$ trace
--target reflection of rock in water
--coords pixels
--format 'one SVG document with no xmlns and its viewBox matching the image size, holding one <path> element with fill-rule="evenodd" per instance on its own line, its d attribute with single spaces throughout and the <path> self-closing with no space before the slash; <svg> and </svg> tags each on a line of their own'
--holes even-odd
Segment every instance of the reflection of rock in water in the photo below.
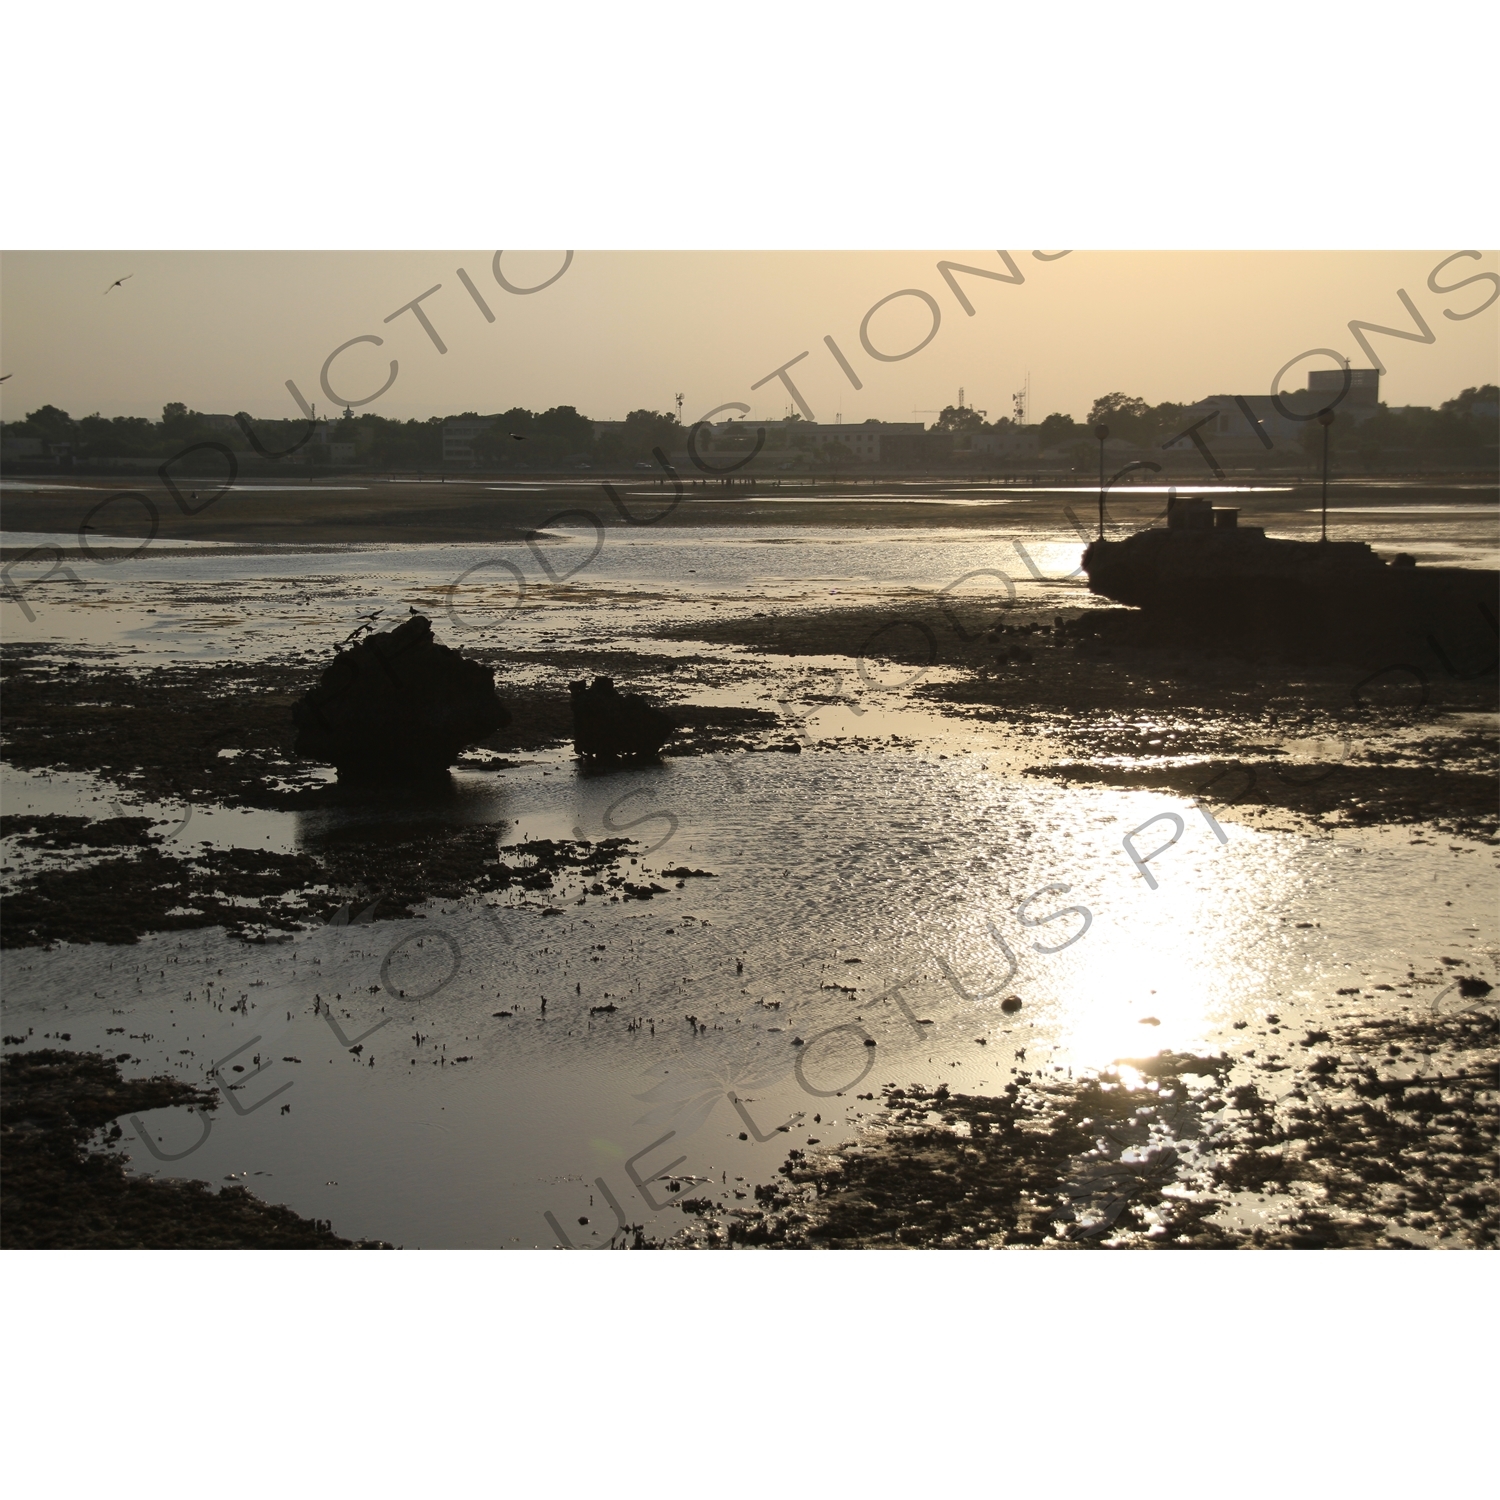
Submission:
<svg viewBox="0 0 1500 1500">
<path fill-rule="evenodd" d="M 590 686 L 581 681 L 570 684 L 573 711 L 575 748 L 580 755 L 591 757 L 628 758 L 654 757 L 673 732 L 673 725 L 665 713 L 652 707 L 638 694 L 619 694 L 610 678 L 598 677 Z"/>
<path fill-rule="evenodd" d="M 298 731 L 295 754 L 334 764 L 342 777 L 365 779 L 442 773 L 463 749 L 509 723 L 511 716 L 495 692 L 491 670 L 434 641 L 429 620 L 417 615 L 391 631 L 372 635 L 337 656 L 317 686 L 296 704 L 291 712 Z"/>
</svg>

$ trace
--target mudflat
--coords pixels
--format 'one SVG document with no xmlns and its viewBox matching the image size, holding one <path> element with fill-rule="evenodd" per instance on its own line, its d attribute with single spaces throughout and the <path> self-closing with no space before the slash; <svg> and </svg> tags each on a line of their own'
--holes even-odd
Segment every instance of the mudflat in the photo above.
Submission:
<svg viewBox="0 0 1500 1500">
<path fill-rule="evenodd" d="M 904 528 L 1046 525 L 1073 534 L 1072 510 L 1089 536 L 1097 520 L 1098 485 L 1061 475 L 1032 486 L 955 477 L 801 481 L 707 479 L 683 472 L 680 484 L 650 476 L 560 481 L 552 477 L 407 481 L 348 475 L 303 481 L 252 480 L 223 491 L 211 478 L 180 484 L 181 504 L 157 477 L 8 480 L 3 504 L 5 531 L 71 534 L 88 524 L 87 541 L 100 553 L 115 539 L 135 544 L 151 535 L 151 510 L 158 518 L 156 534 L 166 539 L 253 545 L 515 541 L 572 511 L 587 511 L 608 527 L 822 526 Z M 1491 477 L 1437 477 L 1426 480 L 1339 481 L 1330 492 L 1333 506 L 1495 506 L 1500 488 Z M 1307 526 L 1307 508 L 1319 503 L 1319 485 L 1306 479 L 1272 475 L 1230 480 L 1248 522 Z M 1122 484 L 1109 490 L 1109 522 L 1139 527 L 1166 506 L 1159 488 Z M 1194 473 L 1169 480 L 1184 494 L 1221 491 L 1221 482 Z"/>
<path fill-rule="evenodd" d="M 839 872 L 872 858 L 842 846 L 891 776 L 913 804 L 967 760 L 964 795 L 1017 806 L 1036 788 L 1067 798 L 1070 823 L 1046 857 L 1057 869 L 1083 844 L 1088 819 L 1114 820 L 1158 792 L 1191 818 L 1209 855 L 1248 831 L 1247 846 L 1308 851 L 1366 833 L 1432 865 L 1432 921 L 1454 926 L 1368 960 L 1307 949 L 1308 997 L 1265 994 L 1253 973 L 1234 989 L 1233 1005 L 1168 1040 L 1173 1020 L 1154 989 L 1044 972 L 1017 979 L 1005 1006 L 941 1011 L 921 1049 L 880 1031 L 881 1082 L 805 1104 L 794 1134 L 722 1132 L 688 1150 L 720 1153 L 687 1180 L 672 1179 L 677 1201 L 605 1238 L 577 1205 L 570 1232 L 628 1246 L 1385 1247 L 1485 1244 L 1497 1227 L 1491 950 L 1468 921 L 1468 865 L 1492 860 L 1498 828 L 1495 664 L 1481 637 L 1418 660 L 1331 653 L 1319 642 L 1163 630 L 1056 577 L 1033 593 L 936 588 L 822 576 L 868 565 L 797 555 L 812 531 L 942 533 L 958 574 L 998 558 L 1019 575 L 1007 528 L 1029 542 L 1089 519 L 1087 489 L 1065 496 L 691 497 L 661 527 L 752 528 L 739 576 L 677 590 L 658 582 L 539 582 L 515 608 L 440 604 L 455 597 L 440 573 L 318 575 L 340 542 L 523 540 L 552 520 L 575 532 L 583 510 L 604 526 L 635 528 L 673 499 L 659 487 L 618 488 L 624 515 L 594 482 L 514 496 L 473 486 L 394 486 L 367 499 L 231 493 L 196 517 L 168 521 L 171 496 L 156 493 L 162 536 L 312 555 L 261 578 L 256 566 L 229 587 L 174 567 L 85 575 L 97 599 L 63 580 L 28 591 L 38 638 L 6 645 L 5 761 L 29 789 L 52 778 L 81 787 L 45 811 L 6 811 L 9 1003 L 36 1022 L 7 1039 L 41 1084 L 90 1089 L 93 1115 L 65 1106 L 25 1142 L 110 1195 L 154 1193 L 100 1228 L 14 1200 L 31 1243 L 355 1243 L 426 1238 L 372 1210 L 334 1231 L 326 1203 L 338 1184 L 301 1184 L 294 1224 L 252 1224 L 236 1178 L 232 1216 L 209 1224 L 202 1194 L 133 1187 L 119 1156 L 90 1166 L 104 1128 L 133 1111 L 207 1108 L 162 1070 L 198 1071 L 238 1003 L 282 994 L 302 1098 L 358 1086 L 368 1124 L 386 1079 L 429 1077 L 438 1122 L 470 1076 L 501 1098 L 507 1067 L 550 1066 L 586 1044 L 658 1081 L 705 1067 L 717 1033 L 753 1034 L 779 1055 L 826 1023 L 829 991 L 878 1031 L 868 947 L 832 940 L 778 975 L 761 937 L 677 962 L 676 949 L 720 921 L 736 873 L 744 901 L 822 941 L 817 922 L 844 910 L 859 919 L 860 884 Z M 373 807 L 292 752 L 291 707 L 379 603 L 382 621 L 430 611 L 440 634 L 494 672 L 513 721 L 460 759 L 452 788 Z M 351 1046 L 323 1038 L 332 966 L 298 978 L 298 945 L 332 944 L 330 933 L 410 958 L 411 925 L 503 918 L 509 934 L 434 1006 L 402 1007 L 365 1056 L 346 1008 L 406 1000 L 400 986 L 333 980 Z M 677 730 L 640 780 L 573 761 L 568 681 L 604 674 L 660 705 Z M 1391 493 L 1368 486 L 1341 526 L 1427 509 L 1410 521 L 1456 548 L 1492 544 L 1493 514 L 1470 490 Z M 999 912 L 1042 880 L 1027 849 L 964 824 L 963 868 Z M 1128 1044 L 1070 1058 L 1055 1018 L 1135 1005 Z M 735 798 L 771 819 L 794 803 L 815 847 L 802 866 L 790 822 L 737 872 L 730 857 L 755 836 L 743 817 L 719 839 Z M 114 491 L 6 496 L 51 535 Z M 200 1027 L 160 1058 L 145 1039 L 123 1059 L 83 1040 L 129 1027 Z M 1254 500 L 1304 536 L 1309 488 Z M 319 1150 L 311 1110 L 269 1112 L 286 1141 Z M 538 1206 L 507 1222 L 507 1241 L 555 1242 Z M 1148 520 L 1161 495 L 1111 499 L 1110 524 Z M 948 856 L 925 850 L 926 829 L 904 855 L 930 881 L 942 880 Z M 1225 901 L 1282 898 L 1226 871 Z M 1277 941 L 1311 941 L 1315 922 L 1278 918 Z M 591 791 L 610 803 L 599 828 L 580 826 Z M 84 634 L 105 609 L 121 611 L 112 635 Z M 646 865 L 647 840 L 681 838 Z"/>
</svg>

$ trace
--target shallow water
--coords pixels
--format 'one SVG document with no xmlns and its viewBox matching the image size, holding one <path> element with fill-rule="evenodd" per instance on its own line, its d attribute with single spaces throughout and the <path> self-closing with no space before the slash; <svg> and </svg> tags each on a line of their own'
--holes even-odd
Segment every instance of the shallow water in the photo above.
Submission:
<svg viewBox="0 0 1500 1500">
<path fill-rule="evenodd" d="M 654 627 L 666 619 L 710 618 L 712 613 L 896 598 L 948 589 L 957 597 L 1012 599 L 1032 609 L 1093 607 L 1105 602 L 1090 595 L 1079 563 L 1086 535 L 1034 524 L 976 530 L 753 526 L 673 529 L 599 528 L 564 510 L 543 541 L 503 543 L 364 544 L 239 548 L 212 543 L 175 555 L 153 543 L 135 556 L 101 547 L 97 557 L 58 566 L 50 553 L 9 565 L 0 614 L 7 641 L 86 643 L 128 653 L 141 663 L 233 655 L 244 661 L 305 652 L 320 657 L 374 613 L 382 629 L 414 611 L 427 613 L 458 642 L 533 647 L 565 634 L 581 638 Z M 1500 544 L 1489 512 L 1435 517 L 1400 509 L 1387 519 L 1329 520 L 1334 539 L 1356 534 L 1385 555 L 1408 551 L 1426 565 L 1500 566 Z M 35 547 L 71 545 L 75 536 L 8 532 L 0 540 Z"/>
<path fill-rule="evenodd" d="M 177 556 L 146 554 L 69 565 L 71 574 L 39 582 L 53 564 L 45 557 L 12 569 L 13 594 L 0 601 L 7 640 L 112 646 L 144 662 L 234 654 L 244 661 L 306 650 L 321 656 L 377 609 L 382 629 L 414 611 L 426 613 L 458 643 L 532 646 L 561 631 L 597 636 L 661 624 L 665 618 L 708 618 L 710 611 L 840 602 L 848 598 L 895 598 L 956 584 L 959 597 L 1012 597 L 1034 608 L 1094 606 L 1078 564 L 1082 544 L 1040 532 L 984 533 L 824 529 L 710 528 L 641 533 L 616 528 L 600 535 L 575 520 L 534 543 L 359 544 L 279 551 L 214 549 Z"/>
<path fill-rule="evenodd" d="M 515 837 L 611 837 L 610 823 L 651 849 L 638 867 L 668 889 L 649 904 L 586 903 L 562 888 L 531 904 L 435 903 L 424 919 L 324 927 L 288 942 L 251 946 L 214 931 L 146 937 L 137 947 L 9 951 L 2 958 L 8 1032 L 68 1033 L 71 1046 L 128 1051 L 132 1077 L 172 1068 L 199 1082 L 211 1062 L 247 1070 L 197 1150 L 202 1125 L 183 1111 L 156 1111 L 127 1132 L 156 1140 L 126 1146 L 137 1168 L 222 1180 L 238 1173 L 262 1194 L 333 1222 L 336 1231 L 431 1246 L 555 1244 L 548 1211 L 577 1243 L 614 1229 L 600 1177 L 630 1221 L 668 1232 L 680 1219 L 657 1172 L 721 1182 L 766 1180 L 791 1146 L 846 1138 L 869 1105 L 856 1097 L 890 1081 L 998 1092 L 1018 1069 L 1089 1070 L 1123 1057 L 1243 1044 L 1232 1023 L 1280 1015 L 1285 1045 L 1350 1005 L 1337 988 L 1391 982 L 1391 1006 L 1427 1004 L 1404 983 L 1409 954 L 1470 954 L 1495 941 L 1492 850 L 1368 831 L 1314 840 L 1218 825 L 1165 795 L 1035 786 L 986 771 L 978 756 L 824 754 L 690 759 L 602 778 L 543 777 L 541 765 L 470 776 L 450 815 L 511 818 Z M 1164 812 L 1183 818 L 1183 835 L 1150 865 L 1153 890 L 1122 845 L 1124 834 Z M 1173 834 L 1166 820 L 1135 837 L 1143 857 Z M 716 873 L 679 886 L 659 872 L 679 864 Z M 278 815 L 296 843 L 318 832 L 302 815 Z"/>
<path fill-rule="evenodd" d="M 219 1063 L 224 1101 L 209 1125 L 178 1109 L 123 1122 L 138 1170 L 240 1182 L 348 1234 L 429 1247 L 600 1244 L 622 1219 L 664 1235 L 683 1221 L 667 1199 L 767 1181 L 792 1147 L 847 1139 L 888 1081 L 998 1092 L 1018 1069 L 1075 1072 L 1166 1049 L 1289 1049 L 1299 1034 L 1356 1006 L 1423 1007 L 1408 966 L 1453 953 L 1486 970 L 1496 943 L 1493 849 L 1400 829 L 1306 836 L 1252 830 L 1164 793 L 1051 786 L 1014 774 L 1039 755 L 1019 730 L 920 713 L 878 694 L 812 709 L 802 729 L 817 751 L 671 759 L 657 766 L 582 775 L 566 749 L 455 773 L 452 794 L 430 805 L 268 812 L 136 803 L 96 777 L 4 771 L 6 812 L 146 813 L 170 844 L 296 850 L 338 828 L 417 816 L 506 825 L 505 838 L 634 838 L 640 873 L 665 888 L 650 903 L 614 902 L 559 885 L 540 898 L 431 903 L 420 920 L 382 921 L 378 909 L 288 940 L 249 944 L 215 930 L 0 955 L 7 1033 L 126 1055 L 130 1077 L 171 1069 L 198 1083 Z M 8 639 L 92 647 L 130 661 L 321 658 L 374 608 L 384 625 L 422 608 L 447 640 L 518 645 L 589 641 L 676 653 L 695 647 L 633 640 L 634 631 L 725 609 L 775 611 L 940 588 L 979 568 L 1005 572 L 1027 605 L 1090 604 L 1076 569 L 1081 543 L 1052 533 L 761 528 L 610 535 L 584 570 L 565 576 L 594 544 L 589 529 L 538 546 L 375 546 L 143 556 L 42 585 L 3 605 Z M 1364 528 L 1379 546 L 1480 549 L 1471 531 L 1404 517 Z M 795 698 L 805 659 L 762 687 L 719 689 L 744 702 Z M 467 568 L 500 555 L 520 571 L 493 584 L 444 593 Z M 58 855 L 7 849 L 10 877 Z M 963 586 L 1005 598 L 1005 584 L 987 573 Z M 682 865 L 714 878 L 666 875 Z"/>
</svg>

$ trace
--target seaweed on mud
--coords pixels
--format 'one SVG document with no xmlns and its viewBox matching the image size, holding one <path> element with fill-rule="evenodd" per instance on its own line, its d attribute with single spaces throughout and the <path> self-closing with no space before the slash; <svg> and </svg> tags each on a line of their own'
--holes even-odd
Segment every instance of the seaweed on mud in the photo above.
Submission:
<svg viewBox="0 0 1500 1500">
<path fill-rule="evenodd" d="M 698 1207 L 701 1219 L 672 1242 L 692 1248 L 1277 1248 L 1494 1246 L 1500 1226 L 1500 1194 L 1495 1181 L 1497 1021 L 1491 1010 L 1471 1008 L 1455 1015 L 1369 1019 L 1346 1028 L 1336 1039 L 1309 1033 L 1306 1062 L 1277 1081 L 1280 1097 L 1263 1092 L 1270 1079 L 1234 1082 L 1234 1059 L 1173 1054 L 1122 1061 L 1100 1077 L 1067 1082 L 1022 1077 L 997 1098 L 887 1085 L 882 1122 L 853 1143 L 826 1152 L 791 1152 L 776 1182 L 755 1187 L 756 1208 Z M 1237 1223 L 1232 1209 L 1250 1199 L 1276 1200 L 1256 1224 Z"/>
<path fill-rule="evenodd" d="M 0 947 L 27 947 L 59 942 L 129 944 L 147 932 L 222 927 L 239 937 L 258 938 L 269 932 L 289 933 L 330 920 L 353 899 L 365 904 L 377 897 L 379 919 L 410 917 L 424 901 L 465 897 L 508 890 L 548 891 L 565 871 L 595 879 L 623 859 L 631 841 L 619 839 L 585 842 L 535 840 L 505 848 L 498 843 L 504 828 L 494 825 L 454 826 L 435 822 L 413 825 L 369 824 L 327 834 L 302 853 L 206 848 L 177 856 L 153 848 L 75 868 L 43 871 L 21 879 L 0 903 Z"/>
<path fill-rule="evenodd" d="M 293 855 L 248 849 L 182 848 L 150 833 L 154 819 L 128 816 L 96 819 L 52 815 L 8 817 L 2 831 L 28 850 L 129 850 L 122 858 L 20 873 L 0 909 L 0 945 L 33 946 L 57 941 L 131 943 L 144 933 L 221 926 L 242 937 L 261 937 L 327 920 L 351 899 L 379 900 L 379 918 L 409 917 L 422 902 L 508 890 L 547 891 L 568 870 L 598 878 L 624 856 L 629 840 L 534 842 L 507 850 L 499 845 L 504 825 L 457 825 L 442 821 L 376 822 L 328 833 Z M 11 649 L 4 668 L 6 758 L 22 768 L 54 767 L 105 775 L 131 797 L 235 807 L 301 808 L 342 800 L 343 791 L 293 763 L 290 706 L 316 675 L 310 667 L 221 663 L 134 671 L 99 667 L 59 672 L 32 661 L 33 651 Z M 571 706 L 563 683 L 552 689 L 505 690 L 516 721 L 484 742 L 493 747 L 556 743 L 571 735 Z M 742 731 L 780 722 L 762 710 L 685 706 L 673 711 L 686 728 L 674 752 L 697 753 L 739 743 Z M 487 665 L 505 654 L 481 653 Z"/>
<path fill-rule="evenodd" d="M 253 925 L 288 931 L 313 919 L 320 905 L 337 905 L 331 896 L 309 902 L 300 893 L 324 879 L 319 866 L 305 857 L 239 849 L 211 850 L 179 858 L 148 847 L 135 854 L 68 869 L 43 871 L 19 882 L 0 903 L 0 945 L 7 947 L 39 946 L 54 942 L 133 944 L 146 931 L 178 931 L 217 925 L 242 933 Z"/>
<path fill-rule="evenodd" d="M 25 652 L 8 649 L 3 672 L 5 759 L 22 769 L 52 768 L 100 774 L 141 798 L 268 807 L 295 805 L 296 792 L 282 788 L 297 775 L 290 760 L 294 731 L 289 710 L 299 691 L 315 679 L 310 669 L 225 663 L 204 666 L 159 667 L 137 672 L 92 666 L 78 673 L 54 673 L 32 667 Z"/>
<path fill-rule="evenodd" d="M 1124 608 L 1037 612 L 1015 607 L 950 604 L 927 598 L 665 628 L 661 636 L 738 644 L 785 656 L 842 654 L 855 658 L 873 681 L 903 674 L 910 698 L 956 715 L 994 720 L 1035 733 L 1050 753 L 1025 774 L 1069 783 L 1152 788 L 1206 796 L 1212 804 L 1359 826 L 1426 823 L 1456 835 L 1493 841 L 1500 832 L 1500 802 L 1495 792 L 1495 729 L 1445 724 L 1443 716 L 1496 710 L 1496 675 L 1455 679 L 1434 658 L 1418 673 L 1383 660 L 1349 661 L 1321 653 L 1315 640 L 1286 643 L 1181 635 Z M 1327 737 L 1341 759 L 1289 764 L 1276 740 Z M 1388 681 L 1368 683 L 1382 668 L 1395 671 Z"/>
<path fill-rule="evenodd" d="M 1222 764 L 1120 767 L 1071 764 L 1027 767 L 1024 774 L 1074 784 L 1171 791 L 1187 797 L 1202 795 L 1217 814 L 1281 811 L 1329 826 L 1361 827 L 1424 824 L 1448 835 L 1492 842 L 1500 831 L 1500 817 L 1493 774 L 1470 774 L 1433 763 L 1404 766 L 1307 764 L 1296 769 L 1305 780 L 1280 775 L 1276 763 L 1237 758 L 1232 775 L 1222 775 Z"/>
<path fill-rule="evenodd" d="M 84 817 L 61 815 L 7 815 L 0 816 L 0 837 L 15 837 L 21 847 L 44 850 L 86 848 L 101 849 L 122 846 L 136 846 L 150 840 L 148 832 L 155 820 L 148 817 L 126 816 L 94 820 Z"/>
<path fill-rule="evenodd" d="M 295 758 L 292 704 L 318 681 L 318 666 L 221 662 L 130 670 L 93 664 L 76 672 L 55 672 L 32 660 L 32 651 L 9 646 L 0 673 L 5 699 L 4 752 L 7 762 L 25 769 L 53 768 L 104 775 L 134 798 L 289 810 L 317 805 L 330 796 L 327 773 Z M 564 676 L 549 684 L 517 686 L 503 681 L 512 653 L 480 649 L 473 658 L 501 672 L 500 687 L 513 721 L 480 742 L 488 750 L 519 752 L 564 744 L 573 736 L 572 709 Z M 673 703 L 669 712 L 683 730 L 669 750 L 674 755 L 701 754 L 742 745 L 745 734 L 781 728 L 780 718 L 767 710 Z M 600 651 L 589 658 L 611 671 L 611 653 Z"/>
</svg>

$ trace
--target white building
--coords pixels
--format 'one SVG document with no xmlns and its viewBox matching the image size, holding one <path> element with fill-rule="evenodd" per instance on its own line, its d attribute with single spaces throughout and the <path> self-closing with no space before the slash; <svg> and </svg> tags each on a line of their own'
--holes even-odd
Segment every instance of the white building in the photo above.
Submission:
<svg viewBox="0 0 1500 1500">
<path fill-rule="evenodd" d="M 1309 370 L 1305 387 L 1297 392 L 1282 390 L 1278 402 L 1268 395 L 1214 395 L 1186 410 L 1180 423 L 1183 432 L 1206 417 L 1211 419 L 1197 431 L 1215 453 L 1230 455 L 1300 448 L 1310 418 L 1325 406 L 1333 407 L 1336 421 L 1362 423 L 1377 414 L 1379 401 L 1379 371 L 1374 369 Z M 1191 445 L 1187 436 L 1177 439 L 1180 446 Z M 1350 382 L 1345 394 L 1346 373 Z"/>
</svg>

